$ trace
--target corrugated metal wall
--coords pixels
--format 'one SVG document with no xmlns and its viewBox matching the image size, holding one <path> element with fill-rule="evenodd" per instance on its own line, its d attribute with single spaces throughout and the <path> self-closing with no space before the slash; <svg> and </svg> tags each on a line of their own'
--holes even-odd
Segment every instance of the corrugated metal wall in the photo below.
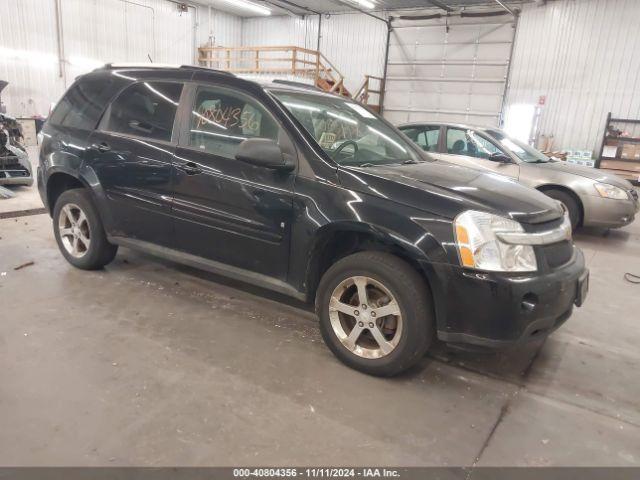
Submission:
<svg viewBox="0 0 640 480">
<path fill-rule="evenodd" d="M 527 103 L 537 104 L 540 96 L 546 96 L 540 119 L 540 134 L 554 135 L 555 148 L 593 150 L 598 148 L 604 129 L 606 115 L 610 111 L 617 117 L 640 119 L 640 29 L 637 22 L 640 17 L 640 0 L 569 0 L 548 2 L 545 6 L 525 5 L 519 24 L 513 60 L 508 100 L 509 104 Z"/>
<path fill-rule="evenodd" d="M 56 43 L 55 6 L 53 1 L 45 2 L 38 0 L 24 0 L 20 1 L 2 1 L 2 28 L 0 28 L 0 79 L 10 82 L 1 95 L 2 101 L 7 107 L 8 113 L 18 116 L 48 113 L 48 104 L 52 98 L 57 98 L 64 88 L 62 80 L 58 74 L 58 67 Z"/>
<path fill-rule="evenodd" d="M 60 0 L 63 36 L 64 60 L 62 77 L 58 61 L 55 0 L 30 0 L 10 1 L 4 0 L 2 5 L 2 27 L 0 31 L 0 79 L 11 82 L 1 96 L 9 113 L 16 116 L 47 115 L 51 102 L 55 102 L 76 76 L 108 62 L 148 62 L 149 56 L 155 63 L 189 64 L 195 63 L 196 47 L 207 42 L 210 36 L 225 44 L 239 44 L 241 40 L 242 18 L 216 11 L 205 6 L 191 7 L 185 12 L 179 11 L 176 2 L 164 0 Z"/>
</svg>

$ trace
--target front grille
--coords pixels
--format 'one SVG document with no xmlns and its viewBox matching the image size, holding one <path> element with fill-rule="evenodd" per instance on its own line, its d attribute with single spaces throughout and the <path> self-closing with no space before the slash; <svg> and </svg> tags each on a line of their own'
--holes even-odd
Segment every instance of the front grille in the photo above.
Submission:
<svg viewBox="0 0 640 480">
<path fill-rule="evenodd" d="M 13 162 L 3 161 L 5 162 L 0 162 L 0 170 L 24 170 L 24 166 L 17 162 Z"/>
<path fill-rule="evenodd" d="M 573 244 L 569 241 L 565 241 L 539 247 L 539 252 L 546 262 L 546 263 L 549 268 L 556 268 L 565 264 L 571 260 L 573 253 Z"/>
</svg>

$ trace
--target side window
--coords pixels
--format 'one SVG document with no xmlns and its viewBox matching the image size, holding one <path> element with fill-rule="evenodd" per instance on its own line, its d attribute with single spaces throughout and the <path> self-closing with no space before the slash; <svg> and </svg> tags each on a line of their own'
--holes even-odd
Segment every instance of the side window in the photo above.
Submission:
<svg viewBox="0 0 640 480">
<path fill-rule="evenodd" d="M 67 92 L 57 104 L 49 119 L 51 124 L 88 130 L 94 129 L 105 106 L 113 93 L 112 79 L 102 78 L 97 78 L 89 79 L 81 78 Z"/>
<path fill-rule="evenodd" d="M 488 159 L 491 154 L 498 153 L 502 153 L 501 149 L 472 130 L 468 130 L 452 128 L 447 128 L 447 152 L 451 154 L 469 156 L 484 159 Z"/>
<path fill-rule="evenodd" d="M 171 141 L 174 120 L 183 86 L 177 83 L 155 82 L 145 82 L 132 85 L 122 92 L 109 108 L 99 127 L 103 130 L 164 141 Z"/>
<path fill-rule="evenodd" d="M 437 152 L 440 132 L 440 126 L 428 126 L 421 130 L 417 137 L 416 141 L 421 148 L 426 151 L 432 151 Z"/>
<path fill-rule="evenodd" d="M 233 159 L 241 142 L 246 139 L 256 137 L 278 140 L 279 126 L 260 104 L 250 97 L 239 92 L 220 87 L 201 87 L 197 90 L 190 122 L 189 145 L 203 151 L 224 157 Z"/>
</svg>

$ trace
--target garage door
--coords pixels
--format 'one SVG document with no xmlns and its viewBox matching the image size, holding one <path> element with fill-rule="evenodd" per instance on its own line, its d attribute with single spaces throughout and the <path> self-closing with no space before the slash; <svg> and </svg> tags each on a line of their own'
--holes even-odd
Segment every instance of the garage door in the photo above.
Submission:
<svg viewBox="0 0 640 480">
<path fill-rule="evenodd" d="M 471 18 L 446 18 L 427 20 L 394 20 L 390 39 L 388 71 L 384 106 L 385 116 L 394 123 L 421 121 L 457 122 L 484 125 L 498 125 L 502 108 L 505 86 L 515 29 L 513 17 L 507 15 L 495 17 Z"/>
</svg>

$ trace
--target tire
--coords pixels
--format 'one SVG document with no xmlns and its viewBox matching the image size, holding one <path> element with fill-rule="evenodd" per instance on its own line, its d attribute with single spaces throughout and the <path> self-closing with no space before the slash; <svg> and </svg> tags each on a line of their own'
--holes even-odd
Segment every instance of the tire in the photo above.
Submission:
<svg viewBox="0 0 640 480">
<path fill-rule="evenodd" d="M 561 190 L 557 190 L 545 190 L 543 193 L 553 199 L 560 201 L 567 209 L 572 228 L 575 231 L 579 226 L 581 218 L 581 210 L 579 205 L 572 195 Z"/>
<path fill-rule="evenodd" d="M 88 191 L 84 189 L 71 189 L 62 193 L 56 201 L 53 212 L 53 218 L 54 234 L 60 250 L 67 261 L 75 267 L 85 270 L 94 270 L 102 268 L 113 260 L 117 252 L 118 246 L 108 243 L 102 223 Z"/>
<path fill-rule="evenodd" d="M 435 333 L 435 325 L 431 292 L 424 279 L 409 265 L 398 257 L 384 252 L 369 251 L 353 254 L 340 260 L 328 269 L 321 279 L 316 296 L 316 311 L 319 317 L 321 333 L 326 344 L 337 357 L 348 366 L 370 375 L 388 377 L 396 375 L 416 364 L 422 357 L 431 344 Z M 363 285 L 368 307 L 363 309 L 360 299 Z M 393 314 L 378 315 L 383 312 L 380 307 Z"/>
</svg>

